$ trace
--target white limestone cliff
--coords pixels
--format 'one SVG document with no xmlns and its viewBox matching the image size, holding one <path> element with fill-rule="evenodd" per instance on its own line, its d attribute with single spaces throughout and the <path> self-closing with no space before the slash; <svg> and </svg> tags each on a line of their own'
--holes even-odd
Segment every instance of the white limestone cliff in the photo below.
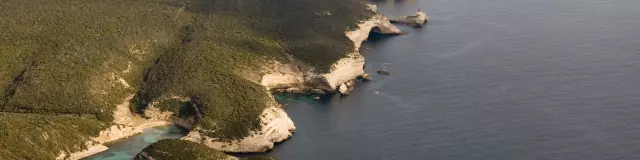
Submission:
<svg viewBox="0 0 640 160">
<path fill-rule="evenodd" d="M 200 143 L 217 150 L 228 152 L 262 152 L 270 150 L 274 147 L 274 143 L 281 142 L 289 138 L 295 129 L 295 127 L 292 121 L 280 106 L 273 106 L 264 110 L 260 116 L 261 122 L 261 129 L 257 131 L 253 131 L 250 135 L 239 140 L 229 141 L 225 141 L 218 139 L 205 136 L 198 132 L 202 128 L 197 128 L 181 139 Z"/>
<path fill-rule="evenodd" d="M 313 72 L 313 70 L 301 71 L 296 65 L 290 64 L 282 64 L 278 62 L 272 62 L 273 68 L 264 75 L 260 83 L 269 89 L 280 88 L 284 88 L 284 91 L 293 91 L 315 89 L 321 89 L 334 92 L 339 89 L 339 87 L 347 82 L 355 79 L 359 76 L 365 75 L 364 69 L 365 59 L 359 52 L 360 45 L 368 38 L 370 32 L 376 32 L 382 34 L 389 34 L 394 35 L 403 34 L 405 33 L 395 26 L 385 17 L 381 15 L 375 15 L 367 20 L 363 21 L 358 24 L 358 29 L 345 32 L 345 35 L 354 43 L 354 51 L 346 54 L 346 56 L 332 64 L 328 72 L 320 74 Z M 317 81 L 317 79 L 321 79 L 326 87 L 310 86 L 305 86 L 305 82 L 309 82 L 313 80 Z M 369 5 L 369 8 L 375 11 L 375 5 Z"/>
<path fill-rule="evenodd" d="M 400 23 L 415 27 L 420 27 L 424 25 L 428 20 L 428 16 L 423 12 L 419 11 L 414 14 L 414 15 L 400 17 L 389 20 L 394 23 Z"/>
</svg>

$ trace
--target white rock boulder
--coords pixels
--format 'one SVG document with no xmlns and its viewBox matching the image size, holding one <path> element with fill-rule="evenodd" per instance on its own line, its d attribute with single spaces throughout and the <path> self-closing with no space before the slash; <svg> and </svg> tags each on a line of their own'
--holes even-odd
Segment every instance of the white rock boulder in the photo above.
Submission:
<svg viewBox="0 0 640 160">
<path fill-rule="evenodd" d="M 393 23 L 400 23 L 408 25 L 414 27 L 420 27 L 424 25 L 428 21 L 428 17 L 425 12 L 418 11 L 413 15 L 400 17 L 398 18 L 391 19 L 389 20 Z"/>
</svg>

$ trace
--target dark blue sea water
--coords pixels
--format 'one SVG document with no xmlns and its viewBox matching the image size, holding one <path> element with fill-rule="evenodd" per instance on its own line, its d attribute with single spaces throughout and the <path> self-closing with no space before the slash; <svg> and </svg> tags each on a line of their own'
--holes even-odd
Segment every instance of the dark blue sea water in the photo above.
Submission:
<svg viewBox="0 0 640 160">
<path fill-rule="evenodd" d="M 428 25 L 419 29 L 401 27 L 411 34 L 371 41 L 364 45 L 363 53 L 367 60 L 367 69 L 370 74 L 383 67 L 391 72 L 391 76 L 375 75 L 373 81 L 358 85 L 352 95 L 322 102 L 305 99 L 286 100 L 286 110 L 297 126 L 297 130 L 293 138 L 276 147 L 275 151 L 267 153 L 283 160 L 351 160 L 370 159 L 421 160 L 640 160 L 640 1 L 636 0 L 429 0 L 397 1 L 379 2 L 379 10 L 387 16 L 399 16 L 411 14 L 420 8 L 431 17 Z"/>
</svg>

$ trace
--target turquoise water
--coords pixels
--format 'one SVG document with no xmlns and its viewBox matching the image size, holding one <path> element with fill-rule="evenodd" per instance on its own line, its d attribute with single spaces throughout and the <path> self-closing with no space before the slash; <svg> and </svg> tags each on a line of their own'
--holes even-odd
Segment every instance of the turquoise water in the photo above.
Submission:
<svg viewBox="0 0 640 160">
<path fill-rule="evenodd" d="M 181 128 L 177 126 L 161 126 L 147 129 L 141 134 L 106 145 L 110 148 L 107 151 L 85 158 L 85 160 L 126 160 L 131 159 L 146 147 L 151 144 L 163 139 L 174 139 L 182 137 L 186 134 L 186 131 Z"/>
</svg>

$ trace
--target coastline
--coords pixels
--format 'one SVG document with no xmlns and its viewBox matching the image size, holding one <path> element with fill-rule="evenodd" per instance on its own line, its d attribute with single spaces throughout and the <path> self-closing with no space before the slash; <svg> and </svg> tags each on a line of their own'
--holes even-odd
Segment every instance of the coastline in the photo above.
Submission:
<svg viewBox="0 0 640 160">
<path fill-rule="evenodd" d="M 346 37 L 354 43 L 354 51 L 345 54 L 345 57 L 333 63 L 329 72 L 320 74 L 316 73 L 311 70 L 300 70 L 301 67 L 291 64 L 273 63 L 268 67 L 270 73 L 261 76 L 260 84 L 268 90 L 285 88 L 286 92 L 319 91 L 333 93 L 346 86 L 349 90 L 353 89 L 352 83 L 358 77 L 366 74 L 363 68 L 365 60 L 359 51 L 361 44 L 367 39 L 370 32 L 376 27 L 381 34 L 387 34 L 398 35 L 404 33 L 389 22 L 387 18 L 377 13 L 375 5 L 368 5 L 376 14 L 367 20 L 362 21 L 358 23 L 358 29 L 344 32 Z M 200 135 L 197 127 L 180 139 L 196 142 L 201 142 L 214 149 L 229 152 L 263 152 L 273 149 L 275 143 L 281 142 L 291 137 L 295 128 L 294 124 L 274 98 L 270 95 L 269 107 L 265 108 L 260 117 L 263 121 L 261 131 L 254 131 L 248 136 L 231 143 Z M 172 112 L 160 112 L 151 105 L 149 116 L 145 110 L 145 115 L 152 118 L 146 119 L 131 113 L 128 106 L 134 95 L 130 95 L 123 103 L 118 105 L 114 115 L 114 125 L 100 132 L 100 135 L 87 142 L 88 149 L 68 154 L 64 151 L 55 159 L 81 159 L 104 151 L 108 149 L 104 144 L 110 142 L 136 135 L 142 133 L 144 129 L 166 125 L 177 125 L 187 128 L 194 128 L 194 126 L 177 118 L 171 118 Z M 310 82 L 320 79 L 322 84 L 308 86 Z"/>
<path fill-rule="evenodd" d="M 87 145 L 87 149 L 67 154 L 63 150 L 55 160 L 75 160 L 80 159 L 103 152 L 109 149 L 109 148 L 103 144 L 127 138 L 142 133 L 146 129 L 162 126 L 177 125 L 184 127 L 179 123 L 161 120 L 149 120 L 132 114 L 129 109 L 129 101 L 134 97 L 131 94 L 125 101 L 117 106 L 114 112 L 114 125 L 100 132 L 100 135 L 84 143 Z"/>
<path fill-rule="evenodd" d="M 101 132 L 100 134 L 109 132 L 114 133 L 122 135 L 115 139 L 109 139 L 108 141 L 98 142 L 99 137 L 91 141 L 87 142 L 87 149 L 80 151 L 71 153 L 68 155 L 64 152 L 59 155 L 55 160 L 64 160 L 62 159 L 75 160 L 85 158 L 105 151 L 109 149 L 108 147 L 104 145 L 104 144 L 123 139 L 140 134 L 146 129 L 155 127 L 173 125 L 177 125 L 171 122 L 165 121 L 151 121 L 138 126 L 134 126 L 123 128 L 121 130 L 135 130 L 135 132 L 119 132 L 110 130 Z M 116 127 L 115 125 L 111 127 Z"/>
<path fill-rule="evenodd" d="M 296 63 L 283 64 L 278 62 L 272 62 L 266 72 L 261 78 L 260 83 L 269 90 L 279 92 L 302 93 L 311 93 L 324 94 L 337 92 L 342 85 L 349 90 L 353 89 L 351 83 L 359 77 L 367 75 L 364 71 L 365 58 L 360 53 L 360 45 L 368 38 L 369 34 L 375 30 L 378 34 L 393 35 L 399 35 L 406 34 L 391 23 L 387 17 L 377 13 L 377 8 L 374 4 L 367 4 L 368 8 L 376 13 L 368 19 L 358 23 L 358 29 L 344 31 L 344 35 L 353 42 L 354 50 L 348 53 L 342 58 L 332 63 L 329 71 L 325 73 L 315 73 L 312 67 Z"/>
</svg>

